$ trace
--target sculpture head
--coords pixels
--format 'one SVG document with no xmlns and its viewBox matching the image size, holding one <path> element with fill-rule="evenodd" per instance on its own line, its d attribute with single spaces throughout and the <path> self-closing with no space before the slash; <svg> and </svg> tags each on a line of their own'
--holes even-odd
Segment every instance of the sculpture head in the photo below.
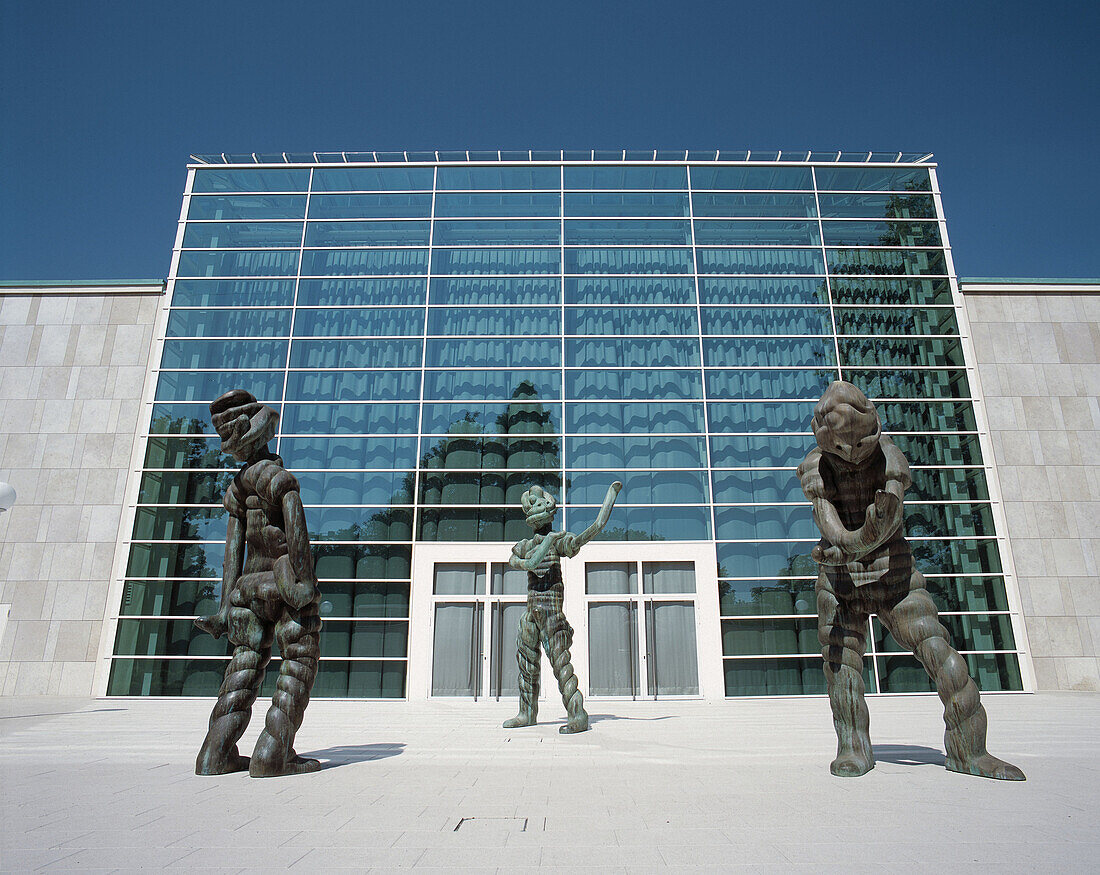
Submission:
<svg viewBox="0 0 1100 875">
<path fill-rule="evenodd" d="M 233 455 L 239 462 L 248 462 L 266 450 L 267 444 L 275 437 L 280 415 L 270 407 L 260 404 L 252 394 L 242 389 L 234 389 L 222 395 L 210 404 L 213 425 L 221 439 L 222 451 Z"/>
<path fill-rule="evenodd" d="M 835 381 L 830 384 L 814 409 L 811 427 L 818 445 L 822 451 L 852 464 L 859 464 L 868 459 L 878 446 L 881 433 L 881 424 L 875 407 L 857 387 L 845 381 Z"/>
<path fill-rule="evenodd" d="M 532 485 L 521 497 L 521 506 L 524 511 L 527 524 L 534 530 L 552 524 L 557 508 L 557 502 L 553 495 L 547 492 L 537 485 Z"/>
</svg>

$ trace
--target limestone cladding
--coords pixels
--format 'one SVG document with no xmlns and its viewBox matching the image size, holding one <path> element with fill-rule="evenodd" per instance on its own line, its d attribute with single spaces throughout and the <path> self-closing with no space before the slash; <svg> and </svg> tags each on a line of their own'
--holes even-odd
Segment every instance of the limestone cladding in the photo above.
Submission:
<svg viewBox="0 0 1100 875">
<path fill-rule="evenodd" d="M 1100 281 L 1028 284 L 973 280 L 961 282 L 986 408 L 1038 688 L 1042 690 L 1100 690 Z"/>
<path fill-rule="evenodd" d="M 17 489 L 17 505 L 9 512 L 0 514 L 0 695 L 91 695 L 127 480 L 148 369 L 154 323 L 164 285 L 144 282 L 88 286 L 32 284 L 0 287 L 0 478 Z"/>
</svg>

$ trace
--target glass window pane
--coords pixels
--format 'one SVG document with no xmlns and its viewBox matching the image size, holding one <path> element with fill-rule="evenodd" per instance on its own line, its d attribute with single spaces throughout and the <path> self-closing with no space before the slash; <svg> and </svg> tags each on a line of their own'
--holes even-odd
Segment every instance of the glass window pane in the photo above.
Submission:
<svg viewBox="0 0 1100 875">
<path fill-rule="evenodd" d="M 959 333 L 954 310 L 950 308 L 855 308 L 839 307 L 834 311 L 838 335 L 955 335 Z"/>
<path fill-rule="evenodd" d="M 574 433 L 609 434 L 649 434 L 702 432 L 703 416 L 702 405 L 697 403 L 661 403 L 653 402 L 631 403 L 602 402 L 598 403 L 575 403 L 567 407 L 566 431 Z"/>
<path fill-rule="evenodd" d="M 804 498 L 795 468 L 777 469 L 715 470 L 713 474 L 715 503 L 758 503 L 803 502 Z M 766 512 L 777 520 L 785 519 L 786 511 L 799 512 L 795 515 L 801 518 L 801 511 L 810 509 L 807 503 L 804 508 L 757 508 Z M 750 515 L 744 518 L 750 528 L 756 525 L 756 518 Z M 754 537 L 751 535 L 726 535 L 725 537 L 735 540 Z M 782 460 L 801 463 L 802 457 L 795 460 L 791 458 L 793 451 Z M 788 535 L 780 534 L 759 535 L 769 538 L 784 538 Z M 793 537 L 813 537 L 812 533 Z M 740 508 L 747 511 L 752 512 L 753 508 Z M 794 445 L 792 450 L 802 446 Z"/>
<path fill-rule="evenodd" d="M 565 225 L 565 244 L 570 245 L 616 245 L 625 244 L 648 245 L 666 245 L 687 244 L 691 242 L 690 224 L 687 220 L 665 219 L 631 220 L 566 220 Z"/>
<path fill-rule="evenodd" d="M 442 167 L 438 168 L 437 190 L 499 190 L 560 189 L 560 170 L 556 167 L 530 166 L 513 166 L 509 167 Z"/>
<path fill-rule="evenodd" d="M 839 221 L 823 223 L 824 241 L 828 245 L 871 246 L 914 246 L 933 247 L 941 245 L 938 223 L 929 221 L 921 222 L 886 222 Z"/>
<path fill-rule="evenodd" d="M 827 253 L 830 273 L 842 274 L 921 275 L 948 274 L 946 263 L 942 250 L 828 249 Z"/>
<path fill-rule="evenodd" d="M 421 451 L 423 468 L 421 502 L 429 504 L 446 503 L 441 495 L 433 494 L 438 470 L 484 469 L 509 471 L 506 487 L 510 490 L 526 477 L 536 477 L 538 482 L 556 493 L 560 491 L 560 478 L 548 478 L 537 470 L 561 468 L 559 439 L 535 435 L 516 437 L 480 437 L 471 433 L 455 433 L 451 437 L 422 437 Z M 501 501 L 518 500 L 525 487 L 513 496 L 512 492 Z"/>
<path fill-rule="evenodd" d="M 750 435 L 730 435 L 714 436 L 710 438 L 712 465 L 723 467 L 795 468 L 817 444 L 811 434 L 762 436 Z M 716 494 L 719 487 L 716 479 L 715 484 Z M 808 420 L 804 428 L 808 431 Z"/>
<path fill-rule="evenodd" d="M 524 217 L 559 217 L 561 212 L 560 195 L 556 193 L 469 193 L 457 194 L 439 192 L 435 198 L 435 214 L 437 218 Z"/>
<path fill-rule="evenodd" d="M 302 222 L 192 222 L 187 225 L 182 246 L 190 248 L 264 248 L 297 247 L 301 244 Z"/>
<path fill-rule="evenodd" d="M 314 170 L 312 187 L 314 191 L 402 191 L 431 190 L 433 181 L 433 168 L 413 167 L 387 167 L 383 168 L 345 167 L 322 167 Z"/>
<path fill-rule="evenodd" d="M 355 336 L 360 335 L 374 337 L 419 335 L 423 328 L 423 308 L 395 308 L 348 309 L 301 309 L 297 311 L 294 327 L 295 336 Z"/>
<path fill-rule="evenodd" d="M 429 241 L 429 222 L 425 221 L 371 221 L 310 222 L 306 228 L 305 247 L 378 246 L 426 246 Z"/>
<path fill-rule="evenodd" d="M 279 371 L 182 372 L 163 371 L 158 377 L 156 395 L 157 401 L 202 401 L 208 403 L 233 388 L 246 388 L 261 402 L 278 402 L 282 400 L 283 373 Z"/>
<path fill-rule="evenodd" d="M 185 337 L 284 336 L 289 333 L 291 311 L 287 309 L 247 310 L 233 310 L 229 309 L 211 310 L 173 310 L 170 315 L 167 330 L 167 337 Z"/>
<path fill-rule="evenodd" d="M 721 166 L 691 166 L 691 181 L 693 189 L 718 190 L 812 190 L 813 186 L 809 167 L 743 167 Z"/>
<path fill-rule="evenodd" d="M 591 367 L 664 367 L 668 366 L 697 367 L 699 363 L 699 347 L 697 339 L 684 339 L 669 337 L 651 339 L 637 338 L 566 339 L 566 364 L 570 366 Z"/>
<path fill-rule="evenodd" d="M 379 340 L 369 339 L 309 340 L 296 338 L 291 346 L 290 367 L 299 368 L 361 368 L 374 367 L 383 362 L 396 367 L 420 367 L 421 361 L 422 343 L 418 340 Z"/>
<path fill-rule="evenodd" d="M 647 628 L 647 678 L 649 692 L 656 696 L 667 695 L 699 695 L 695 611 L 693 602 L 649 602 L 645 605 Z"/>
<path fill-rule="evenodd" d="M 702 386 L 699 371 L 647 370 L 641 368 L 628 370 L 596 370 L 592 371 L 574 370 L 567 371 L 565 376 L 566 397 L 570 399 L 592 400 L 597 398 L 620 399 L 654 399 L 661 400 L 702 398 Z"/>
<path fill-rule="evenodd" d="M 724 580 L 719 582 L 720 596 L 720 611 L 722 616 L 749 616 L 787 614 L 814 615 L 805 638 L 800 635 L 798 650 L 789 652 L 820 653 L 816 631 L 816 602 L 815 587 L 816 567 L 807 566 L 804 570 L 809 573 L 808 579 L 782 578 L 774 580 Z M 760 626 L 746 626 L 723 623 L 723 642 L 725 654 L 762 652 L 759 641 L 749 630 L 759 630 Z M 736 640 L 747 635 L 751 640 L 742 641 Z"/>
<path fill-rule="evenodd" d="M 912 482 L 908 495 L 911 500 L 935 501 L 944 500 L 989 500 L 989 493 L 984 469 L 978 468 L 942 469 L 929 469 L 911 468 Z"/>
<path fill-rule="evenodd" d="M 560 274 L 560 249 L 493 249 L 471 248 L 467 249 L 437 249 L 433 251 L 433 274 L 454 275 L 479 274 Z"/>
<path fill-rule="evenodd" d="M 730 307 L 704 307 L 701 312 L 704 334 L 727 335 L 817 335 L 832 334 L 832 323 L 828 309 L 819 308 L 772 307 L 768 308 Z"/>
<path fill-rule="evenodd" d="M 816 217 L 816 212 L 813 195 L 791 194 L 734 194 L 730 193 L 704 194 L 696 192 L 692 195 L 693 211 L 695 217 L 792 217 Z"/>
<path fill-rule="evenodd" d="M 164 345 L 161 362 L 161 368 L 172 369 L 255 368 L 282 368 L 286 366 L 287 340 L 246 340 L 242 339 L 222 340 L 177 340 L 167 339 Z"/>
<path fill-rule="evenodd" d="M 561 371 L 523 370 L 491 371 L 481 370 L 462 370 L 458 371 L 430 371 L 425 373 L 424 390 L 424 399 L 453 400 L 506 400 L 518 395 L 553 398 L 560 397 L 561 389 Z"/>
<path fill-rule="evenodd" d="M 230 469 L 238 466 L 231 456 L 220 451 L 220 440 L 203 437 L 153 437 L 148 438 L 144 463 L 144 468 L 211 469 Z"/>
<path fill-rule="evenodd" d="M 723 654 L 727 656 L 750 655 L 782 655 L 805 654 L 820 655 L 822 648 L 818 641 L 816 619 L 762 619 L 747 618 L 722 621 Z M 772 602 L 763 613 L 789 614 L 793 612 L 789 592 L 781 589 L 770 589 L 763 587 L 762 599 Z"/>
<path fill-rule="evenodd" d="M 709 277 L 700 279 L 699 292 L 701 304 L 829 304 L 828 290 L 824 279 L 779 277 L 773 278 Z"/>
<path fill-rule="evenodd" d="M 793 398 L 816 399 L 820 397 L 831 382 L 836 379 L 836 370 L 775 370 L 754 369 L 750 370 L 707 370 L 706 381 L 708 397 L 716 399 L 780 399 Z"/>
<path fill-rule="evenodd" d="M 566 273 L 588 274 L 692 274 L 691 249 L 685 248 L 618 249 L 578 248 L 565 250 Z"/>
<path fill-rule="evenodd" d="M 564 171 L 564 188 L 571 189 L 687 189 L 687 174 L 684 166 L 656 166 L 565 166 Z"/>
<path fill-rule="evenodd" d="M 719 543 L 717 549 L 719 569 L 719 577 L 766 578 L 805 576 L 806 569 L 813 569 L 816 576 L 816 564 L 809 557 L 810 551 L 817 542 L 813 541 L 774 542 L 766 543 Z"/>
<path fill-rule="evenodd" d="M 181 251 L 177 268 L 177 275 L 183 277 L 283 276 L 294 275 L 298 265 L 299 252 L 283 250 L 253 251 L 210 252 L 202 251 Z"/>
<path fill-rule="evenodd" d="M 929 370 L 923 369 L 887 370 L 851 370 L 846 368 L 842 370 L 842 378 L 857 385 L 871 398 L 891 397 L 920 399 L 949 397 L 966 398 L 971 396 L 965 370 Z"/>
<path fill-rule="evenodd" d="M 308 469 L 343 468 L 384 468 L 407 469 L 415 466 L 417 458 L 416 441 L 414 437 L 346 438 L 294 438 L 282 437 L 278 449 L 289 467 L 296 471 Z"/>
<path fill-rule="evenodd" d="M 538 401 L 534 384 L 526 383 L 517 387 L 516 393 L 518 397 L 532 403 L 524 403 L 518 399 L 507 404 L 474 402 L 458 403 L 424 403 L 423 408 L 423 432 L 435 434 L 481 432 L 489 434 L 536 434 L 561 433 L 561 404 Z"/>
<path fill-rule="evenodd" d="M 825 270 L 820 249 L 778 249 L 760 248 L 738 249 L 710 249 L 700 248 L 695 251 L 699 274 L 823 274 Z"/>
<path fill-rule="evenodd" d="M 807 337 L 786 339 L 759 338 L 703 339 L 704 360 L 708 366 L 750 367 L 771 367 L 798 366 L 817 367 L 835 365 L 835 350 L 832 338 Z"/>
<path fill-rule="evenodd" d="M 188 220 L 210 219 L 214 220 L 231 219 L 255 220 L 260 219 L 287 219 L 304 218 L 306 205 L 306 195 L 224 195 L 218 196 L 191 196 L 188 207 Z"/>
<path fill-rule="evenodd" d="M 318 405 L 310 403 L 285 404 L 283 410 L 282 433 L 287 434 L 353 434 L 392 434 L 401 435 L 415 433 L 417 422 L 417 404 L 354 403 L 327 405 Z"/>
<path fill-rule="evenodd" d="M 503 563 L 491 563 L 491 592 L 496 595 L 526 595 L 528 580 L 527 573 L 521 569 L 513 568 Z M 515 628 L 518 628 L 519 616 L 515 616 Z M 505 627 L 504 631 L 508 633 L 512 632 L 512 627 Z"/>
<path fill-rule="evenodd" d="M 512 367 L 560 365 L 561 344 L 556 338 L 505 338 L 497 339 L 475 338 L 427 340 L 425 367 Z"/>
<path fill-rule="evenodd" d="M 155 508 L 137 508 L 133 533 L 134 540 L 224 541 L 226 537 L 227 513 L 224 508 L 159 507 Z"/>
<path fill-rule="evenodd" d="M 686 194 L 672 193 L 634 193 L 601 192 L 597 193 L 566 193 L 565 198 L 565 216 L 576 217 L 685 217 L 689 215 L 689 208 Z"/>
<path fill-rule="evenodd" d="M 434 567 L 433 580 L 433 592 L 438 595 L 477 595 L 485 593 L 485 565 L 481 563 L 436 563 Z"/>
<path fill-rule="evenodd" d="M 825 693 L 825 678 L 820 656 L 811 659 L 805 658 L 730 659 L 724 660 L 726 697 L 779 695 L 820 695 Z M 864 671 L 866 689 L 871 692 L 875 690 L 873 673 L 868 659 Z"/>
<path fill-rule="evenodd" d="M 134 543 L 131 548 L 126 577 L 159 578 L 220 578 L 224 555 L 224 544 L 148 544 Z"/>
<path fill-rule="evenodd" d="M 931 191 L 931 183 L 927 168 L 901 168 L 879 167 L 855 168 L 818 166 L 816 170 L 817 185 L 819 189 L 826 190 L 857 191 L 861 190 L 876 191 Z"/>
<path fill-rule="evenodd" d="M 171 301 L 174 307 L 263 306 L 290 306 L 294 299 L 294 280 L 212 280 L 178 279 L 174 285 Z"/>
<path fill-rule="evenodd" d="M 668 304 L 691 304 L 695 302 L 695 281 L 689 277 L 570 277 L 565 279 L 566 304 L 640 304 L 645 305 Z"/>
<path fill-rule="evenodd" d="M 482 221 L 470 220 L 446 221 L 436 220 L 433 231 L 433 243 L 440 246 L 447 245 L 549 245 L 561 243 L 560 221 L 514 220 L 505 221 Z"/>
<path fill-rule="evenodd" d="M 796 246 L 821 244 L 817 222 L 802 222 L 779 220 L 753 221 L 749 220 L 697 220 L 694 224 L 696 243 L 700 245 L 773 245 Z"/>
<path fill-rule="evenodd" d="M 663 506 L 659 507 L 617 507 L 610 523 L 595 540 L 620 541 L 649 541 L 706 540 L 710 538 L 710 513 L 708 507 L 686 506 Z M 567 525 L 571 531 L 580 531 L 594 523 L 599 509 L 595 507 L 567 507 Z"/>
<path fill-rule="evenodd" d="M 300 281 L 297 302 L 299 306 L 387 306 L 420 305 L 424 303 L 426 280 L 418 278 L 405 279 L 401 278 L 340 278 L 336 279 L 304 279 Z"/>
<path fill-rule="evenodd" d="M 732 433 L 797 432 L 807 430 L 812 417 L 814 403 L 789 401 L 769 402 L 716 402 L 708 404 L 708 413 L 711 431 L 716 433 L 727 432 Z"/>
<path fill-rule="evenodd" d="M 968 401 L 923 402 L 879 400 L 876 405 L 883 423 L 890 423 L 890 430 L 905 432 L 954 431 L 976 431 L 976 426 L 972 404 Z"/>
<path fill-rule="evenodd" d="M 620 469 L 641 468 L 700 468 L 706 465 L 705 448 L 701 437 L 626 437 L 594 436 L 590 437 L 571 437 L 566 439 L 566 463 L 571 469 L 582 468 Z"/>
<path fill-rule="evenodd" d="M 309 203 L 309 218 L 314 219 L 418 218 L 428 218 L 431 214 L 432 194 L 313 194 Z"/>
<path fill-rule="evenodd" d="M 643 592 L 651 594 L 669 594 L 692 593 L 696 591 L 695 569 L 693 561 L 664 561 L 660 562 L 642 562 Z"/>
<path fill-rule="evenodd" d="M 302 276 L 323 276 L 342 275 L 351 276 L 374 275 L 383 276 L 406 275 L 422 275 L 427 273 L 428 249 L 346 250 L 307 250 L 303 255 Z"/>
<path fill-rule="evenodd" d="M 559 304 L 561 299 L 561 284 L 559 279 L 526 277 L 504 278 L 463 277 L 459 278 L 444 278 L 432 277 L 430 298 L 432 305 L 444 305 Z"/>
<path fill-rule="evenodd" d="M 291 371 L 287 376 L 286 400 L 345 401 L 378 401 L 417 400 L 419 396 L 420 382 L 418 371 Z"/>
<path fill-rule="evenodd" d="M 195 171 L 192 192 L 287 192 L 306 191 L 309 185 L 310 170 L 306 169 L 275 168 L 237 169 L 210 169 L 202 168 Z"/>
<path fill-rule="evenodd" d="M 640 681 L 637 652 L 637 622 L 634 605 L 629 602 L 593 603 L 588 606 L 590 674 L 590 694 L 597 696 L 637 696 L 640 691 Z"/>
<path fill-rule="evenodd" d="M 480 694 L 481 676 L 480 669 L 481 655 L 479 635 L 482 610 L 480 604 L 450 603 L 439 603 L 435 605 L 432 688 L 432 696 L 450 696 L 471 697 Z"/>
<path fill-rule="evenodd" d="M 665 308 L 605 308 L 571 307 L 566 309 L 566 334 L 590 336 L 597 335 L 694 335 L 698 333 L 696 309 L 683 307 Z"/>
<path fill-rule="evenodd" d="M 861 337 L 857 338 L 839 338 L 839 345 L 842 363 L 849 365 L 873 365 L 910 367 L 915 366 L 950 366 L 963 367 L 965 363 L 960 340 L 952 338 L 928 338 L 922 339 Z"/>
<path fill-rule="evenodd" d="M 626 504 L 701 504 L 708 501 L 708 493 L 704 471 L 666 470 L 627 473 L 587 472 L 569 471 L 567 475 L 568 489 L 567 502 L 572 505 L 583 504 L 601 505 L 611 481 L 618 479 L 624 484 L 617 508 Z"/>
<path fill-rule="evenodd" d="M 715 508 L 716 537 L 723 539 L 739 540 L 812 538 L 820 534 L 813 521 L 811 508 L 807 505 L 800 507 L 736 506 Z M 796 479 L 792 472 L 784 472 L 790 480 Z"/>
<path fill-rule="evenodd" d="M 898 218 L 933 219 L 937 218 L 933 196 L 929 194 L 896 194 L 890 195 L 868 194 L 845 194 L 841 195 L 821 194 L 818 199 L 822 218 Z"/>
<path fill-rule="evenodd" d="M 637 564 L 633 562 L 585 562 L 585 576 L 586 594 L 633 594 L 638 592 L 637 573 Z"/>
<path fill-rule="evenodd" d="M 430 308 L 428 315 L 428 335 L 456 335 L 460 336 L 479 335 L 560 335 L 560 312 L 558 308 L 539 307 L 503 308 Z"/>
<path fill-rule="evenodd" d="M 522 510 L 517 507 L 498 508 L 488 507 L 444 507 L 437 509 L 423 508 L 420 512 L 420 527 L 417 535 L 418 540 L 437 542 L 466 541 L 484 542 L 517 541 L 530 535 L 530 530 L 525 524 Z"/>
<path fill-rule="evenodd" d="M 380 507 L 332 508 L 306 507 L 305 517 L 310 537 L 314 543 L 329 541 L 376 542 L 410 541 L 412 532 L 412 508 L 402 509 L 388 505 Z M 366 475 L 331 475 L 333 481 L 361 479 Z"/>
</svg>

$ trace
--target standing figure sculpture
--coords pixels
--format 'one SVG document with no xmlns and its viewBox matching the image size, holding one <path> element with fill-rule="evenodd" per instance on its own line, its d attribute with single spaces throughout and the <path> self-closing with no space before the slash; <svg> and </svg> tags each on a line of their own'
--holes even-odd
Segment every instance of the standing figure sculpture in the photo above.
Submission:
<svg viewBox="0 0 1100 875">
<path fill-rule="evenodd" d="M 278 414 L 239 388 L 226 393 L 210 404 L 213 424 L 221 440 L 222 449 L 243 464 L 223 497 L 228 519 L 220 608 L 216 615 L 198 618 L 194 624 L 218 638 L 225 633 L 234 647 L 195 767 L 198 775 L 214 775 L 246 770 L 255 778 L 318 771 L 320 761 L 298 757 L 292 743 L 304 716 L 318 668 L 320 619 L 319 596 L 298 482 L 267 445 L 277 430 Z M 251 759 L 240 755 L 236 744 L 245 731 L 271 656 L 273 640 L 278 642 L 282 659 L 276 690 Z"/>
<path fill-rule="evenodd" d="M 827 389 L 813 412 L 812 428 L 817 444 L 798 468 L 801 487 L 813 506 L 814 519 L 823 537 L 810 555 L 821 566 L 816 586 L 819 629 L 827 685 L 838 741 L 838 753 L 830 768 L 835 776 L 860 776 L 874 767 L 862 671 L 868 616 L 874 612 L 896 640 L 914 653 L 934 682 L 944 707 L 946 766 L 951 771 L 1004 780 L 1025 780 L 1022 770 L 986 752 L 987 716 L 965 662 L 951 644 L 904 535 L 903 496 L 911 481 L 907 460 L 888 437 L 883 436 L 877 411 L 861 391 L 849 382 L 835 381 Z"/>
<path fill-rule="evenodd" d="M 583 732 L 589 728 L 589 721 L 571 662 L 572 629 L 563 612 L 564 590 L 560 559 L 572 557 L 605 527 L 622 484 L 616 480 L 609 488 L 596 521 L 579 535 L 564 531 L 554 532 L 552 526 L 557 507 L 554 497 L 535 484 L 520 499 L 527 523 L 534 531 L 534 536 L 516 543 L 508 564 L 528 572 L 528 590 L 526 610 L 520 621 L 517 640 L 517 658 L 519 669 L 520 706 L 519 715 L 503 723 L 504 729 L 534 725 L 537 721 L 541 661 L 540 644 L 547 651 L 567 713 L 567 721 L 558 731 L 564 734 Z"/>
</svg>

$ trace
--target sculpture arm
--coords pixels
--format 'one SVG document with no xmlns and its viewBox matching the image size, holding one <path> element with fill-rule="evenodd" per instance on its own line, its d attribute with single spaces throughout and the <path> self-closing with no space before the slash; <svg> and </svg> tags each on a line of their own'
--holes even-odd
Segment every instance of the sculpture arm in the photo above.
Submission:
<svg viewBox="0 0 1100 875">
<path fill-rule="evenodd" d="M 552 565 L 556 556 L 551 556 L 551 549 L 564 533 L 558 532 L 552 532 L 547 535 L 531 549 L 532 540 L 526 539 L 518 543 L 513 547 L 512 556 L 509 561 L 510 566 L 533 573 L 539 577 L 544 577 Z"/>
<path fill-rule="evenodd" d="M 282 510 L 288 558 L 293 579 L 285 582 L 281 587 L 283 597 L 292 607 L 301 609 L 316 597 L 318 590 L 303 505 L 298 490 L 288 490 L 282 496 Z"/>
<path fill-rule="evenodd" d="M 230 593 L 236 585 L 242 571 L 245 552 L 244 521 L 231 513 L 228 518 L 225 555 L 224 556 L 220 603 L 218 612 L 212 615 L 198 618 L 194 621 L 196 626 L 217 638 L 228 632 L 227 621 Z"/>
<path fill-rule="evenodd" d="M 812 504 L 814 518 L 823 538 L 830 546 L 823 548 L 820 544 L 812 550 L 811 557 L 820 564 L 833 565 L 842 565 L 859 558 L 865 551 L 862 541 L 863 529 L 849 530 L 843 523 L 835 506 L 828 496 L 821 470 L 822 453 L 820 449 L 813 449 L 797 470 L 803 492 Z"/>
<path fill-rule="evenodd" d="M 575 556 L 578 551 L 604 529 L 608 521 L 618 494 L 622 488 L 622 482 L 616 481 L 610 485 L 595 522 L 578 535 L 563 533 L 559 549 L 560 554 L 567 557 Z"/>
</svg>

